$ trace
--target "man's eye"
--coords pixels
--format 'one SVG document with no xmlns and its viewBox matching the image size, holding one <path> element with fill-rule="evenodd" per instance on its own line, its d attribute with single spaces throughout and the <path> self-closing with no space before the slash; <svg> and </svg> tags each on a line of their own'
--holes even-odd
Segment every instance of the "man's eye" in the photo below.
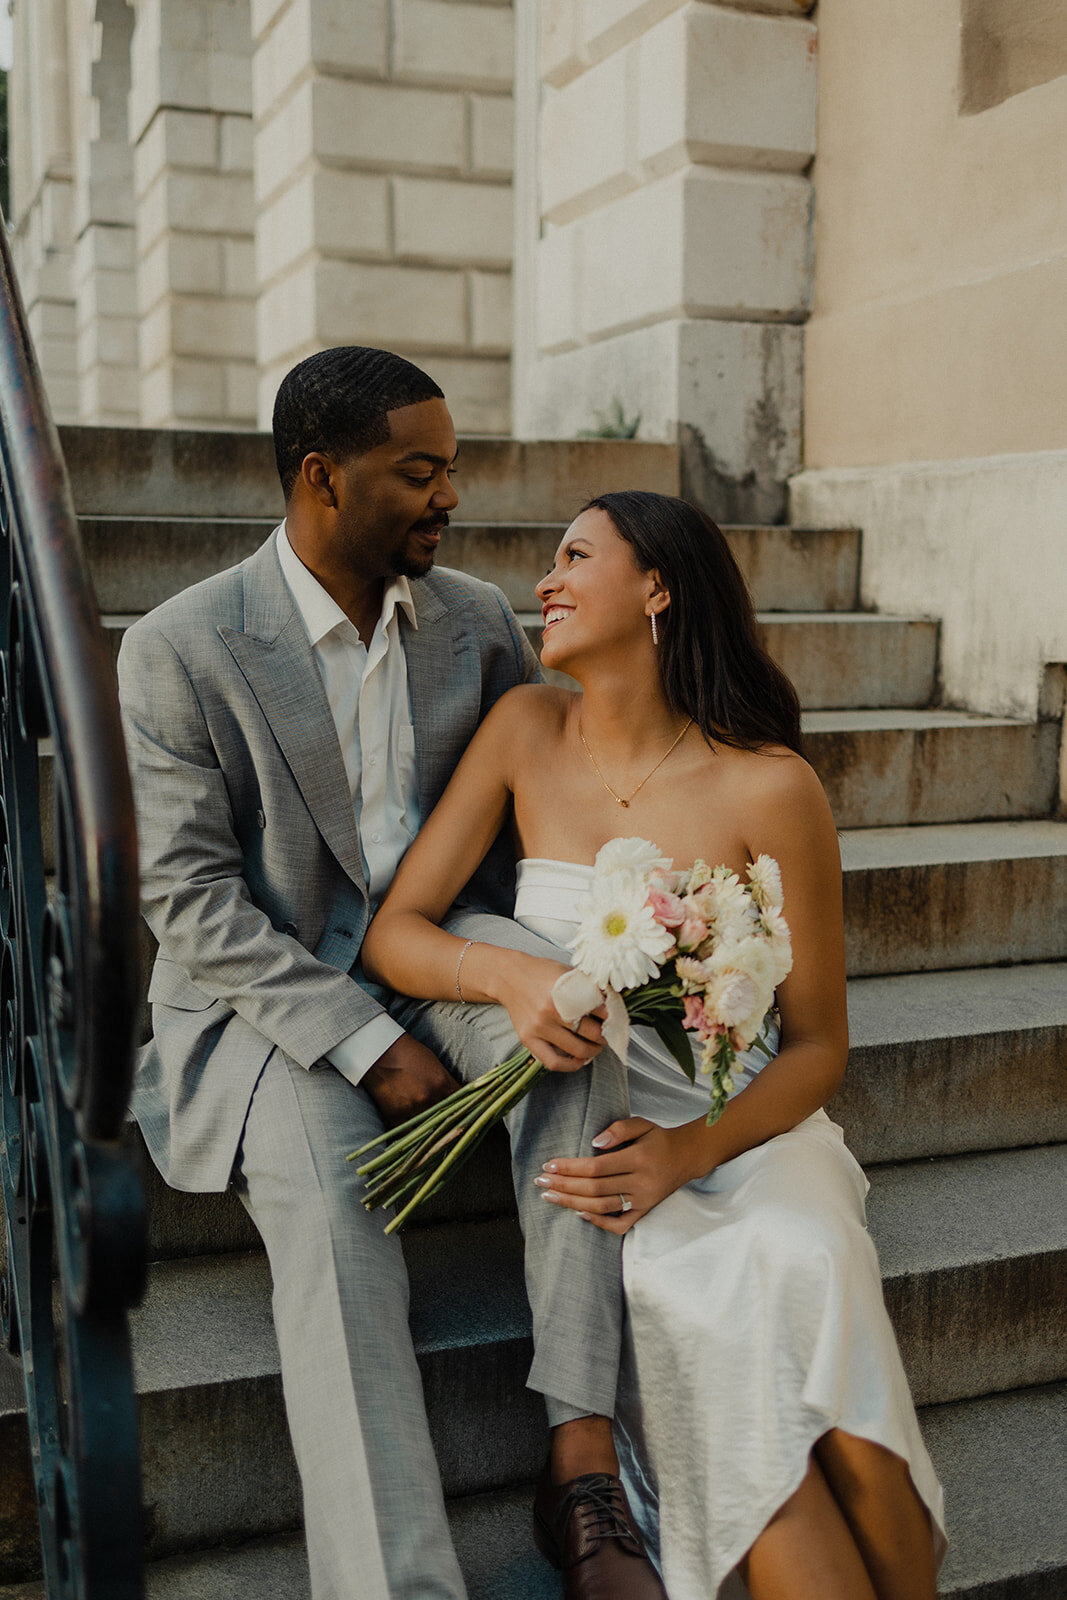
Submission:
<svg viewBox="0 0 1067 1600">
<path fill-rule="evenodd" d="M 412 475 L 406 475 L 406 481 L 415 486 L 426 487 L 432 482 L 432 477 L 416 477 Z"/>
</svg>

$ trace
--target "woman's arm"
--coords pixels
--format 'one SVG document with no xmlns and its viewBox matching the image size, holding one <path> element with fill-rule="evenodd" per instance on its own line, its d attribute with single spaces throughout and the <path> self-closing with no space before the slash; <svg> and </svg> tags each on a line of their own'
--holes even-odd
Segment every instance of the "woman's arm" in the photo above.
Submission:
<svg viewBox="0 0 1067 1600">
<path fill-rule="evenodd" d="M 599 1023 L 587 1017 L 576 1032 L 564 1026 L 549 997 L 553 982 L 568 967 L 560 963 L 481 943 L 471 944 L 437 926 L 490 848 L 510 810 L 515 764 L 528 740 L 543 740 L 550 691 L 532 685 L 513 689 L 496 703 L 477 731 L 441 799 L 409 849 L 363 941 L 361 957 L 367 975 L 415 998 L 499 1003 L 506 1007 L 521 1041 L 551 1070 L 573 1071 L 595 1055 L 603 1043 Z"/>
<path fill-rule="evenodd" d="M 794 965 L 777 994 L 782 1024 L 782 1050 L 743 1091 L 732 1098 L 717 1123 L 708 1128 L 703 1117 L 668 1131 L 638 1117 L 614 1123 L 596 1141 L 606 1153 L 597 1158 L 549 1162 L 542 1186 L 547 1195 L 610 1231 L 623 1232 L 675 1189 L 745 1151 L 796 1126 L 826 1102 L 842 1081 L 848 1050 L 840 855 L 832 815 L 818 779 L 805 762 L 782 758 L 768 772 L 768 781 L 752 798 L 745 840 L 752 860 L 761 852 L 776 856 L 782 871 L 785 916 L 791 930 Z M 620 1192 L 632 1200 L 633 1210 L 616 1219 Z"/>
</svg>

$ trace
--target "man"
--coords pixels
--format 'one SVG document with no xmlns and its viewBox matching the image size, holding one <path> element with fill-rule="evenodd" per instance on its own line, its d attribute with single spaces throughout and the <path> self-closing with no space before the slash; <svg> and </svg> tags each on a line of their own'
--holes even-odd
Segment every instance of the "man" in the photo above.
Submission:
<svg viewBox="0 0 1067 1600">
<path fill-rule="evenodd" d="M 155 1163 L 173 1187 L 210 1192 L 234 1183 L 267 1246 L 288 1419 L 302 1480 L 314 1600 L 462 1600 L 407 1322 L 407 1289 L 400 1247 L 360 1205 L 360 1183 L 345 1153 L 455 1086 L 435 1052 L 401 1028 L 359 968 L 358 951 L 371 912 L 485 712 L 508 687 L 537 675 L 536 662 L 501 594 L 487 583 L 430 569 L 457 496 L 451 484 L 457 441 L 440 389 L 419 369 L 389 353 L 355 347 L 326 351 L 303 362 L 281 383 L 274 412 L 275 445 L 287 517 L 252 558 L 169 601 L 129 629 L 120 656 L 120 691 L 138 811 L 144 912 L 160 946 L 149 989 L 154 1036 L 141 1055 L 134 1108 Z M 532 1181 L 544 1161 L 626 1112 L 618 1064 L 599 1057 L 590 1069 L 556 1075 L 520 1108 L 510 1127 L 536 1337 L 530 1384 L 545 1393 L 553 1432 L 552 1466 L 539 1498 L 553 1553 L 569 1568 L 568 1594 L 662 1597 L 613 1487 L 610 1433 L 619 1345 L 620 1291 L 617 1240 L 541 1203 Z M 499 1060 L 500 1013 L 409 1006 L 404 1014 L 467 1076 Z M 538 948 L 538 940 L 487 913 L 509 911 L 514 868 L 498 843 L 450 923 L 474 937 Z M 595 1047 L 576 1032 L 573 1055 L 587 1062 Z"/>
</svg>

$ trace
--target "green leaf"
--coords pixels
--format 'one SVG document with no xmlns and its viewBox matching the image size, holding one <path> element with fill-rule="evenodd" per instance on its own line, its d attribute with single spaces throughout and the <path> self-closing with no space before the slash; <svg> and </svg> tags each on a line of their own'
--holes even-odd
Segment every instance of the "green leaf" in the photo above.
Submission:
<svg viewBox="0 0 1067 1600">
<path fill-rule="evenodd" d="M 695 1083 L 696 1071 L 692 1048 L 692 1037 L 683 1027 L 680 1021 L 675 1017 L 664 1017 L 655 1024 L 655 1031 L 665 1046 L 670 1052 L 691 1084 Z"/>
</svg>

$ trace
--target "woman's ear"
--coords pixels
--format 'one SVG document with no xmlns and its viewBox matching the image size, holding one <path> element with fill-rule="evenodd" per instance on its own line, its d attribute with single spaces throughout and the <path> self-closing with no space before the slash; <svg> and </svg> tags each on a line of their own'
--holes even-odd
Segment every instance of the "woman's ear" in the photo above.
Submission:
<svg viewBox="0 0 1067 1600">
<path fill-rule="evenodd" d="M 653 570 L 649 574 L 651 591 L 645 607 L 646 615 L 650 616 L 654 613 L 660 615 L 669 608 L 671 601 L 669 591 L 657 571 Z"/>
</svg>

